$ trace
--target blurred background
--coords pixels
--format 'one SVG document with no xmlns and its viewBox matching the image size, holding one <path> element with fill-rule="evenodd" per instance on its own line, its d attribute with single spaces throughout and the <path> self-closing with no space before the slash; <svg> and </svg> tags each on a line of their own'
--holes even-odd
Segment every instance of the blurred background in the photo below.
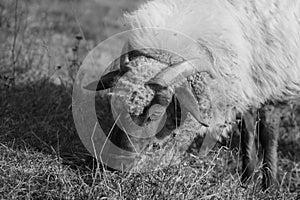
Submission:
<svg viewBox="0 0 300 200">
<path fill-rule="evenodd" d="M 17 1 L 11 0 L 0 2 L 1 53 L 0 63 L 1 67 L 1 75 L 9 78 L 13 84 L 40 79 L 44 77 L 49 77 L 55 73 L 58 69 L 71 65 L 75 58 L 81 62 L 88 52 L 90 50 L 102 41 L 111 36 L 120 32 L 124 29 L 122 21 L 122 13 L 134 10 L 143 0 L 124 0 L 120 1 L 116 0 L 90 0 L 86 1 L 76 0 L 72 1 L 68 0 L 41 1 L 35 0 L 24 1 L 20 0 Z M 115 51 L 114 45 L 107 48 L 107 55 L 99 55 L 103 58 L 109 56 L 109 51 Z M 79 35 L 80 44 L 76 43 Z"/>
<path fill-rule="evenodd" d="M 133 10 L 147 0 L 0 0 L 0 199 L 111 199 L 193 199 L 203 197 L 207 199 L 261 199 L 265 198 L 297 199 L 300 192 L 300 108 L 298 103 L 281 106 L 277 114 L 281 115 L 279 150 L 279 162 L 280 190 L 273 189 L 267 197 L 262 194 L 257 193 L 259 183 L 251 182 L 250 189 L 246 192 L 240 187 L 238 169 L 238 151 L 225 147 L 208 158 L 202 159 L 192 156 L 180 166 L 159 171 L 153 174 L 133 174 L 117 173 L 103 170 L 84 148 L 76 132 L 72 116 L 72 87 L 77 71 L 88 52 L 105 39 L 124 30 L 122 22 L 122 14 Z M 93 70 L 100 70 L 102 61 L 111 59 L 112 52 L 120 52 L 116 45 L 105 47 L 106 51 L 97 57 L 97 64 L 91 68 L 89 73 L 94 74 Z M 186 132 L 195 132 L 196 126 L 187 128 Z"/>
</svg>

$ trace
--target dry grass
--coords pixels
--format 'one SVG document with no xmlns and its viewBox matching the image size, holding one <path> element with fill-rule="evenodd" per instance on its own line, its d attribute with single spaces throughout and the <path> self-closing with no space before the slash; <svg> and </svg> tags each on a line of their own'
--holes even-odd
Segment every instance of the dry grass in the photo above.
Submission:
<svg viewBox="0 0 300 200">
<path fill-rule="evenodd" d="M 202 158 L 188 154 L 184 155 L 180 164 L 168 167 L 154 172 L 133 174 L 110 171 L 106 169 L 104 174 L 102 168 L 87 154 L 76 133 L 71 114 L 71 98 L 65 88 L 52 85 L 44 81 L 40 81 L 22 87 L 18 87 L 11 91 L 1 92 L 1 102 L 0 163 L 0 194 L 2 199 L 88 199 L 212 199 L 295 199 L 299 197 L 300 163 L 300 145 L 295 142 L 281 139 L 279 167 L 279 188 L 272 188 L 266 192 L 261 192 L 259 185 L 260 181 L 259 170 L 254 175 L 254 181 L 249 184 L 247 189 L 240 186 L 238 168 L 238 155 L 235 150 L 217 147 L 206 157 Z M 286 127 L 290 131 L 293 127 Z"/>
</svg>

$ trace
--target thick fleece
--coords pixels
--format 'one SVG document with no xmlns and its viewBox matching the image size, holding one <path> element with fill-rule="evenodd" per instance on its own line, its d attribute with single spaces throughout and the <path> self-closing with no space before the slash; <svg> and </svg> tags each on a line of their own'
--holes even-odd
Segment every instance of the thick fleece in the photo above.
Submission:
<svg viewBox="0 0 300 200">
<path fill-rule="evenodd" d="M 130 42 L 133 48 L 151 47 L 155 49 L 172 49 L 185 58 L 196 58 L 204 49 L 212 62 L 212 70 L 216 75 L 216 80 L 206 85 L 213 95 L 218 93 L 217 98 L 209 97 L 214 104 L 218 104 L 216 112 L 222 115 L 225 121 L 228 113 L 220 110 L 237 109 L 240 113 L 251 107 L 258 107 L 268 100 L 287 100 L 300 98 L 300 0 L 249 0 L 243 1 L 233 0 L 154 0 L 145 4 L 135 11 L 125 15 L 125 23 L 132 29 L 140 29 L 131 35 Z M 176 56 L 163 56 L 155 51 L 148 50 L 148 54 L 165 63 L 176 62 Z M 196 42 L 190 44 L 180 38 L 182 34 Z M 156 29 L 168 30 L 164 34 Z M 170 36 L 169 32 L 175 32 Z"/>
</svg>

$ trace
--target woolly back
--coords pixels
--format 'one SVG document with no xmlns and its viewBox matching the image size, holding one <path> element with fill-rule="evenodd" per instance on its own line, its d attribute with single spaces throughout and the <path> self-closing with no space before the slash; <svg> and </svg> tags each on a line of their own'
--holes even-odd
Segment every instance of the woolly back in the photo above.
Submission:
<svg viewBox="0 0 300 200">
<path fill-rule="evenodd" d="M 130 29 L 140 29 L 131 35 L 130 41 L 134 48 L 141 48 L 166 49 L 177 53 L 186 59 L 197 57 L 205 51 L 212 62 L 212 69 L 218 77 L 219 87 L 225 91 L 224 101 L 228 102 L 226 107 L 230 106 L 240 111 L 244 111 L 251 107 L 257 107 L 268 100 L 286 100 L 300 97 L 300 59 L 298 55 L 300 51 L 300 6 L 299 1 L 293 0 L 278 1 L 274 0 L 263 0 L 245 1 L 229 0 L 225 1 L 217 0 L 157 0 L 146 3 L 134 12 L 125 15 L 125 22 Z"/>
</svg>

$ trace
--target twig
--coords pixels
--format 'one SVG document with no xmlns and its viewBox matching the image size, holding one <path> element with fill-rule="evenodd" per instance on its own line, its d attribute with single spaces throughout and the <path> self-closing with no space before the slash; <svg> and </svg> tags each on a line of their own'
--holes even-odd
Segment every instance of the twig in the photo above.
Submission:
<svg viewBox="0 0 300 200">
<path fill-rule="evenodd" d="M 15 0 L 14 17 L 14 34 L 12 48 L 11 52 L 12 54 L 11 58 L 12 60 L 12 68 L 13 66 L 12 77 L 13 78 L 12 83 L 13 87 L 15 86 L 15 82 L 16 68 L 16 60 L 15 56 L 16 42 L 18 34 L 18 4 L 19 0 Z"/>
</svg>

